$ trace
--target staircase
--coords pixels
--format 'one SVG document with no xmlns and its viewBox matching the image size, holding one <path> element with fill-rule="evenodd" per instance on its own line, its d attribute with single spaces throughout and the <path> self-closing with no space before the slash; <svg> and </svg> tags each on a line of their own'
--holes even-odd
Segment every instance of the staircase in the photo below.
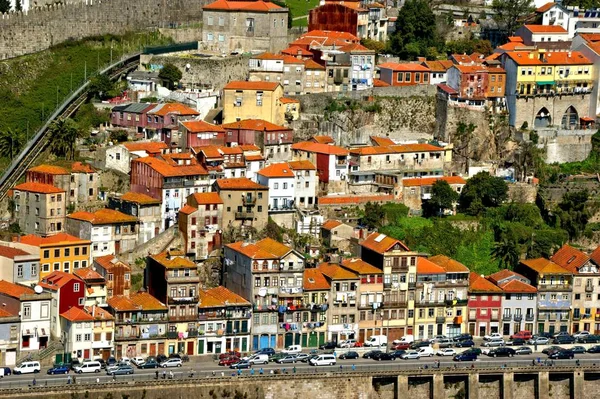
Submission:
<svg viewBox="0 0 600 399">
<path fill-rule="evenodd" d="M 33 351 L 26 354 L 22 356 L 17 360 L 17 365 L 24 361 L 30 361 L 34 360 L 40 362 L 42 366 L 45 366 L 54 364 L 55 357 L 56 353 L 62 353 L 64 348 L 62 344 L 54 341 L 49 343 L 47 347 L 39 351 Z"/>
</svg>

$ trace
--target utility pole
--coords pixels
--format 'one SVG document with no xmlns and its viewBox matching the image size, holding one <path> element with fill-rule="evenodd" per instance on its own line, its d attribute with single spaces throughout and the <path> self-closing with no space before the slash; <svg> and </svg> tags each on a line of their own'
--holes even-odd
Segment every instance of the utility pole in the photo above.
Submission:
<svg viewBox="0 0 600 399">
<path fill-rule="evenodd" d="M 87 80 L 87 59 L 84 63 L 84 85 Z"/>
<path fill-rule="evenodd" d="M 57 84 L 56 89 L 56 108 L 58 108 L 59 96 L 59 87 Z"/>
<path fill-rule="evenodd" d="M 70 78 L 70 91 L 72 94 L 73 90 L 72 84 L 73 82 L 73 73 L 71 73 Z"/>
</svg>

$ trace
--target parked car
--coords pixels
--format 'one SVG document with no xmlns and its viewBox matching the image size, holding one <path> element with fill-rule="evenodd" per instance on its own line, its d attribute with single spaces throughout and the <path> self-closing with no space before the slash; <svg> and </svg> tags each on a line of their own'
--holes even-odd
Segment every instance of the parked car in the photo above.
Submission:
<svg viewBox="0 0 600 399">
<path fill-rule="evenodd" d="M 563 335 L 556 337 L 553 342 L 555 344 L 563 345 L 566 344 L 572 344 L 575 342 L 575 338 L 569 335 Z"/>
<path fill-rule="evenodd" d="M 396 358 L 401 358 L 401 356 L 405 353 L 407 352 L 404 350 L 396 350 L 392 352 L 391 352 L 394 356 Z"/>
<path fill-rule="evenodd" d="M 160 364 L 155 360 L 157 359 L 148 359 L 150 360 L 146 360 L 145 362 L 138 366 L 138 368 L 143 369 L 147 369 L 156 368 L 160 367 Z"/>
<path fill-rule="evenodd" d="M 467 333 L 463 333 L 453 338 L 455 342 L 459 342 L 467 340 L 471 340 L 473 339 L 472 335 Z"/>
<path fill-rule="evenodd" d="M 599 343 L 600 341 L 600 336 L 598 335 L 590 334 L 588 335 L 587 335 L 577 339 L 578 342 L 583 343 Z"/>
<path fill-rule="evenodd" d="M 525 345 L 527 341 L 524 339 L 520 338 L 516 338 L 508 341 L 506 344 L 510 346 L 520 346 Z"/>
<path fill-rule="evenodd" d="M 502 347 L 491 350 L 488 354 L 488 356 L 493 357 L 513 357 L 516 353 L 514 349 L 507 347 Z"/>
<path fill-rule="evenodd" d="M 2 366 L 0 366 L 0 376 L 7 376 L 12 374 L 12 369 L 11 371 L 10 367 Z"/>
<path fill-rule="evenodd" d="M 516 349 L 515 348 L 515 353 L 518 355 L 525 355 L 532 354 L 533 352 L 531 348 L 527 346 L 523 346 Z"/>
<path fill-rule="evenodd" d="M 548 357 L 550 359 L 572 359 L 575 357 L 575 353 L 572 350 L 568 349 L 561 349 L 563 350 L 556 351 L 549 354 Z"/>
<path fill-rule="evenodd" d="M 342 348 L 352 348 L 356 346 L 358 342 L 356 339 L 350 339 L 346 340 L 340 341 L 339 347 Z"/>
<path fill-rule="evenodd" d="M 404 342 L 399 342 L 395 344 L 392 347 L 393 350 L 405 350 L 410 348 L 411 344 L 412 343 Z"/>
<path fill-rule="evenodd" d="M 577 354 L 584 353 L 586 352 L 586 348 L 582 346 L 573 346 L 575 347 L 571 347 L 570 350 Z"/>
<path fill-rule="evenodd" d="M 491 347 L 500 347 L 505 345 L 505 341 L 501 338 L 496 338 L 488 340 L 482 344 L 484 345 L 482 346 Z"/>
<path fill-rule="evenodd" d="M 417 351 L 420 355 L 420 357 L 429 357 L 434 355 L 434 352 L 432 347 L 430 346 L 426 347 L 422 347 L 417 350 Z"/>
<path fill-rule="evenodd" d="M 287 354 L 297 354 L 302 352 L 302 347 L 299 345 L 291 345 L 289 346 L 283 350 L 282 349 L 282 353 Z"/>
<path fill-rule="evenodd" d="M 465 353 L 469 352 L 474 353 L 479 356 L 480 355 L 482 354 L 482 349 L 477 347 L 471 347 L 471 348 L 463 352 L 464 353 Z"/>
<path fill-rule="evenodd" d="M 118 368 L 122 366 L 126 366 L 130 364 L 129 363 L 121 361 L 119 361 L 119 362 L 111 366 L 108 366 L 106 369 L 107 372 L 109 372 Z"/>
<path fill-rule="evenodd" d="M 271 356 L 275 354 L 276 353 L 274 349 L 272 348 L 263 348 L 255 352 L 255 354 L 266 354 L 269 356 Z"/>
<path fill-rule="evenodd" d="M 519 331 L 519 332 L 512 335 L 510 337 L 511 340 L 518 339 L 528 340 L 532 338 L 532 333 L 529 331 L 525 330 L 523 331 Z"/>
<path fill-rule="evenodd" d="M 430 342 L 425 340 L 420 340 L 422 341 L 415 341 L 411 344 L 410 349 L 418 350 L 419 348 L 424 347 L 430 346 L 431 344 Z"/>
<path fill-rule="evenodd" d="M 553 337 L 553 338 L 557 338 L 563 336 L 572 336 L 566 331 L 560 331 L 556 333 L 555 333 Z"/>
<path fill-rule="evenodd" d="M 472 347 L 476 345 L 472 339 L 466 339 L 464 340 L 463 340 L 455 342 L 454 346 L 459 348 L 468 347 Z"/>
<path fill-rule="evenodd" d="M 365 352 L 362 357 L 368 359 L 373 358 L 373 357 L 376 353 L 380 353 L 383 351 L 379 350 L 372 350 Z"/>
<path fill-rule="evenodd" d="M 101 365 L 99 362 L 95 361 L 88 361 L 74 368 L 74 371 L 79 374 L 86 373 L 99 373 L 102 369 Z"/>
<path fill-rule="evenodd" d="M 115 358 L 111 356 L 105 362 L 107 367 L 116 364 L 117 362 L 116 358 Z M 157 355 L 160 356 L 162 355 Z"/>
<path fill-rule="evenodd" d="M 156 360 L 159 364 L 164 362 L 164 361 L 168 360 L 168 357 L 163 354 L 160 354 L 156 356 Z"/>
<path fill-rule="evenodd" d="M 486 335 L 483 337 L 484 341 L 489 341 L 495 339 L 503 339 L 502 335 L 498 333 L 492 333 L 488 335 Z"/>
<path fill-rule="evenodd" d="M 448 348 L 452 346 L 453 346 L 454 342 L 452 339 L 446 338 L 441 338 L 442 339 L 438 339 L 436 342 L 440 349 L 441 348 Z"/>
<path fill-rule="evenodd" d="M 71 371 L 69 365 L 65 364 L 60 364 L 62 365 L 57 365 L 49 369 L 48 368 L 47 374 L 51 375 L 58 374 L 67 374 Z"/>
<path fill-rule="evenodd" d="M 339 356 L 339 359 L 357 359 L 359 358 L 359 354 L 357 352 L 353 351 L 349 351 L 349 352 L 344 353 Z"/>
<path fill-rule="evenodd" d="M 382 352 L 378 354 L 372 359 L 379 361 L 390 360 L 392 360 L 392 361 L 396 359 L 393 352 Z"/>
<path fill-rule="evenodd" d="M 133 357 L 132 359 L 131 357 L 131 362 L 137 366 L 138 366 L 143 363 L 144 363 L 144 358 L 140 357 Z"/>
<path fill-rule="evenodd" d="M 454 356 L 456 355 L 456 351 L 454 349 L 450 348 L 444 348 L 439 350 L 438 350 L 436 354 L 438 356 Z"/>
<path fill-rule="evenodd" d="M 182 360 L 177 358 L 170 358 L 172 359 L 167 359 L 167 360 L 161 363 L 160 362 L 160 367 L 166 368 L 173 367 L 182 367 Z"/>
<path fill-rule="evenodd" d="M 475 352 L 465 351 L 465 352 L 458 354 L 456 354 L 453 358 L 454 361 L 473 361 L 477 360 L 477 355 Z"/>
<path fill-rule="evenodd" d="M 401 359 L 405 360 L 410 359 L 420 359 L 420 355 L 419 352 L 412 350 L 407 351 L 401 355 Z"/>
<path fill-rule="evenodd" d="M 584 331 L 580 331 L 573 334 L 573 337 L 576 339 L 578 339 L 591 335 L 590 332 L 583 330 Z"/>
<path fill-rule="evenodd" d="M 230 356 L 228 357 L 227 357 L 220 359 L 218 365 L 221 366 L 229 366 L 233 364 L 237 363 L 240 361 L 240 357 Z"/>
<path fill-rule="evenodd" d="M 332 366 L 336 364 L 336 359 L 334 355 L 332 354 L 321 354 L 317 356 L 316 357 L 309 360 L 309 364 L 313 366 Z"/>
<path fill-rule="evenodd" d="M 278 362 L 276 361 L 286 356 L 285 354 L 281 353 L 276 353 L 274 354 L 269 356 L 269 362 Z"/>
<path fill-rule="evenodd" d="M 251 364 L 247 361 L 240 361 L 240 362 L 233 364 L 228 367 L 231 369 L 247 369 L 251 368 Z"/>
<path fill-rule="evenodd" d="M 387 346 L 387 336 L 383 335 L 374 335 L 370 337 L 369 338 L 369 339 L 364 342 L 364 346 L 369 347 L 383 347 Z"/>
<path fill-rule="evenodd" d="M 130 375 L 134 373 L 134 368 L 130 365 L 123 365 L 109 371 L 107 371 L 108 376 L 109 375 Z"/>
<path fill-rule="evenodd" d="M 314 354 L 310 355 L 306 359 L 300 360 L 305 363 L 310 363 L 310 360 L 313 359 L 317 358 L 320 355 L 316 354 Z"/>
<path fill-rule="evenodd" d="M 596 345 L 587 349 L 587 353 L 600 353 L 600 345 Z"/>
<path fill-rule="evenodd" d="M 294 355 L 285 355 L 285 356 L 281 358 L 276 360 L 276 363 L 280 364 L 289 363 L 295 363 L 296 361 L 296 356 Z"/>
<path fill-rule="evenodd" d="M 336 342 L 330 341 L 332 342 L 327 342 L 319 346 L 319 349 L 324 350 L 326 350 L 335 349 L 337 346 Z"/>
<path fill-rule="evenodd" d="M 533 336 L 528 342 L 528 344 L 533 345 L 545 345 L 549 344 L 550 340 L 546 337 L 540 336 Z"/>
<path fill-rule="evenodd" d="M 232 357 L 232 356 L 240 358 L 241 356 L 240 352 L 234 351 L 227 351 L 229 352 L 222 353 L 219 355 L 219 359 L 222 359 L 228 357 Z"/>
<path fill-rule="evenodd" d="M 37 361 L 25 361 L 13 368 L 13 374 L 39 373 L 41 369 L 40 363 Z"/>
<path fill-rule="evenodd" d="M 297 363 L 299 361 L 303 362 L 305 358 L 306 359 L 307 359 L 311 356 L 309 354 L 305 353 L 300 353 L 296 355 L 296 359 Z"/>
<path fill-rule="evenodd" d="M 542 351 L 543 354 L 547 354 L 548 355 L 554 352 L 562 350 L 563 348 L 559 346 L 551 346 L 549 347 L 548 347 L 543 350 Z"/>
</svg>

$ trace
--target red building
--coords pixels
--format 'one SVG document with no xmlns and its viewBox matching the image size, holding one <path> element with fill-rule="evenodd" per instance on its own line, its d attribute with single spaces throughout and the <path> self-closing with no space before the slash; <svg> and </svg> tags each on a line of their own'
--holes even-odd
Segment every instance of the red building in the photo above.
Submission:
<svg viewBox="0 0 600 399">
<path fill-rule="evenodd" d="M 228 146 L 237 145 L 256 144 L 260 149 L 265 158 L 277 161 L 279 160 L 284 161 L 289 159 L 289 155 L 293 141 L 294 131 L 289 128 L 271 123 L 267 121 L 259 119 L 247 119 L 222 125 L 226 133 L 226 141 Z"/>
<path fill-rule="evenodd" d="M 115 126 L 135 129 L 137 133 L 142 133 L 147 124 L 147 112 L 154 108 L 157 104 L 139 103 L 131 103 L 133 104 L 120 105 L 113 107 L 111 111 L 111 124 Z"/>
<path fill-rule="evenodd" d="M 358 30 L 358 13 L 357 8 L 353 8 L 349 5 L 358 5 L 361 3 L 355 2 L 349 2 L 345 4 L 341 3 L 327 3 L 310 10 L 309 15 L 309 31 L 318 30 L 324 30 L 346 32 L 356 35 Z"/>
<path fill-rule="evenodd" d="M 334 145 L 309 142 L 299 142 L 292 145 L 292 154 L 294 160 L 310 160 L 316 167 L 320 183 L 327 184 L 333 181 L 340 182 L 346 178 L 346 174 L 349 151 L 343 148 Z M 321 186 L 321 188 L 324 192 L 327 187 Z M 335 187 L 330 188 L 335 192 Z"/>
<path fill-rule="evenodd" d="M 179 126 L 179 122 L 194 119 L 199 115 L 199 112 L 182 104 L 176 103 L 165 103 L 163 104 L 159 104 L 147 112 L 147 121 L 146 125 L 147 129 L 153 130 L 158 134 L 160 134 L 160 140 L 170 145 L 177 145 L 181 144 L 177 140 Z"/>
<path fill-rule="evenodd" d="M 388 62 L 378 66 L 380 70 L 380 80 L 391 86 L 408 86 L 424 84 L 430 84 L 430 76 L 431 70 L 423 65 L 414 63 L 398 63 Z"/>
<path fill-rule="evenodd" d="M 209 145 L 225 145 L 226 142 L 225 137 L 225 130 L 222 126 L 218 126 L 201 120 L 195 120 L 193 121 L 188 121 L 180 122 L 181 128 L 181 148 L 185 150 L 198 146 Z"/>
<path fill-rule="evenodd" d="M 500 316 L 502 304 L 503 290 L 483 276 L 477 274 L 472 272 L 469 279 L 468 322 L 468 331 L 471 335 L 482 337 L 491 333 L 498 333 L 500 330 Z"/>
<path fill-rule="evenodd" d="M 56 301 L 58 306 L 58 314 L 62 314 L 74 306 L 83 310 L 85 298 L 85 285 L 84 281 L 74 275 L 60 271 L 55 271 L 43 278 L 39 284 L 44 289 L 52 293 L 53 297 Z"/>
</svg>

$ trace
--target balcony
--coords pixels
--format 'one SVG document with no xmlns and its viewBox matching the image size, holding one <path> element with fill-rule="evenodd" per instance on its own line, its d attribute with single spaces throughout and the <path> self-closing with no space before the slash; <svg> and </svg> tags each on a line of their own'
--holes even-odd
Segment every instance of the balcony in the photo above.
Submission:
<svg viewBox="0 0 600 399">
<path fill-rule="evenodd" d="M 573 316 L 573 320 L 576 321 L 582 320 L 581 319 L 581 315 L 579 314 L 574 314 Z"/>
<path fill-rule="evenodd" d="M 525 317 L 525 321 L 534 321 L 534 314 L 526 314 Z"/>
<path fill-rule="evenodd" d="M 541 291 L 570 291 L 571 289 L 570 285 L 568 284 L 539 284 L 538 286 L 538 290 Z"/>
<path fill-rule="evenodd" d="M 235 219 L 238 220 L 254 219 L 254 212 L 235 212 Z"/>
<path fill-rule="evenodd" d="M 246 196 L 244 197 L 243 198 L 243 203 L 245 206 L 249 206 L 257 204 L 256 203 L 256 197 L 250 197 Z"/>
<path fill-rule="evenodd" d="M 285 296 L 290 296 L 302 295 L 303 293 L 303 288 L 301 287 L 280 287 L 279 290 L 279 294 Z"/>
<path fill-rule="evenodd" d="M 196 295 L 197 296 L 193 296 L 173 297 L 169 296 L 167 300 L 168 304 L 176 304 L 193 303 L 197 303 L 199 299 L 200 298 Z"/>
<path fill-rule="evenodd" d="M 503 321 L 510 321 L 512 318 L 511 314 L 503 314 Z"/>
<path fill-rule="evenodd" d="M 184 283 L 196 283 L 200 281 L 200 279 L 198 275 L 192 275 L 188 276 L 176 276 L 178 277 L 171 276 L 167 276 L 167 283 L 171 284 Z"/>
<path fill-rule="evenodd" d="M 585 288 L 585 292 L 593 292 L 594 288 L 593 285 L 589 284 L 586 284 Z"/>
<path fill-rule="evenodd" d="M 407 300 L 403 299 L 400 300 L 388 300 L 383 302 L 383 306 L 384 308 L 393 307 L 406 307 L 407 305 Z"/>
<path fill-rule="evenodd" d="M 114 341 L 121 341 L 136 340 L 151 339 L 155 339 L 166 338 L 168 335 L 168 333 L 158 334 L 151 334 L 145 333 L 133 332 L 129 334 L 121 334 L 115 333 L 114 337 Z M 97 348 L 94 345 L 93 348 Z"/>
<path fill-rule="evenodd" d="M 519 314 L 515 314 L 514 317 L 514 321 L 517 322 L 521 322 L 523 318 L 523 316 Z"/>
<path fill-rule="evenodd" d="M 134 317 L 130 319 L 126 319 L 120 317 L 115 320 L 115 324 L 119 325 L 120 324 L 136 324 L 155 323 L 153 324 L 160 323 L 167 323 L 168 319 L 165 313 L 164 315 L 153 317 L 148 316 L 140 317 Z"/>
<path fill-rule="evenodd" d="M 170 323 L 179 322 L 195 322 L 198 320 L 198 316 L 195 314 L 193 315 L 173 316 L 169 316 L 169 321 Z"/>
<path fill-rule="evenodd" d="M 441 324 L 445 323 L 446 320 L 444 316 L 440 316 L 436 317 L 436 322 L 437 324 Z"/>
<path fill-rule="evenodd" d="M 408 284 L 408 288 L 411 289 L 415 289 L 416 287 L 416 282 L 409 282 Z"/>
</svg>

